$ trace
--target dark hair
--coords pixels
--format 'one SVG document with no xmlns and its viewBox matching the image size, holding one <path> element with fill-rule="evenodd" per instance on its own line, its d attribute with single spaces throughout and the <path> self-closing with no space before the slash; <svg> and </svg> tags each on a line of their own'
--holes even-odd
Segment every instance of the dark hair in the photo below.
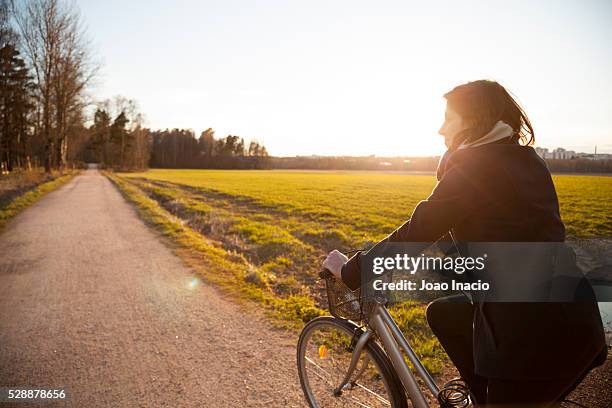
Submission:
<svg viewBox="0 0 612 408">
<path fill-rule="evenodd" d="M 470 142 L 478 139 L 490 131 L 500 119 L 512 127 L 514 134 L 510 142 L 530 145 L 535 142 L 535 135 L 531 124 L 525 112 L 507 90 L 501 85 L 495 81 L 489 80 L 478 80 L 459 85 L 444 95 L 451 109 L 457 112 L 468 124 L 468 128 L 458 134 L 453 141 L 453 149 L 465 141 Z"/>
</svg>

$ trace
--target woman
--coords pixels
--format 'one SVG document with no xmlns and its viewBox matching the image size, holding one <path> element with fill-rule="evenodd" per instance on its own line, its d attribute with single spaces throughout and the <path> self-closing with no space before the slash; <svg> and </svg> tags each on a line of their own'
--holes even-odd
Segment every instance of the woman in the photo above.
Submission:
<svg viewBox="0 0 612 408">
<path fill-rule="evenodd" d="M 416 206 L 410 219 L 377 245 L 387 242 L 435 242 L 450 232 L 455 240 L 463 242 L 564 242 L 565 229 L 560 217 L 557 195 L 547 166 L 530 145 L 534 143 L 534 132 L 528 117 L 511 95 L 497 81 L 479 80 L 460 85 L 444 95 L 447 101 L 445 120 L 439 131 L 448 149 L 440 161 L 437 172 L 438 182 L 430 196 Z M 502 404 L 539 406 L 561 400 L 581 381 L 591 368 L 602 364 L 607 354 L 601 319 L 595 302 L 574 308 L 574 304 L 550 303 L 472 303 L 455 298 L 443 298 L 433 302 L 427 307 L 427 316 L 430 326 L 471 390 L 477 404 Z M 323 265 L 354 290 L 361 284 L 360 253 L 349 260 L 335 249 L 328 256 Z"/>
</svg>

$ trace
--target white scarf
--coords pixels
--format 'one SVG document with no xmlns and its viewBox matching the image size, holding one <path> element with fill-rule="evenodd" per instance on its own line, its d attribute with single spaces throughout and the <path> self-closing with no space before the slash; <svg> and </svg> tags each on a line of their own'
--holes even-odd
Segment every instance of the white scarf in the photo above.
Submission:
<svg viewBox="0 0 612 408">
<path fill-rule="evenodd" d="M 475 141 L 469 142 L 464 141 L 457 149 L 458 150 L 464 149 L 464 148 L 480 146 L 486 144 L 491 143 L 510 137 L 515 133 L 511 126 L 501 120 L 499 120 L 488 133 L 484 135 Z"/>
</svg>

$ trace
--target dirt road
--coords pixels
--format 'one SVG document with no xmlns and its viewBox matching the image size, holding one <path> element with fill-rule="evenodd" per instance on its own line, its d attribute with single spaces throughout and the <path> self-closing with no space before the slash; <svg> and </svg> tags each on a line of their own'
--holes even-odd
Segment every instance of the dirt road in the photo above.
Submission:
<svg viewBox="0 0 612 408">
<path fill-rule="evenodd" d="M 248 314 L 213 288 L 195 280 L 192 272 L 146 227 L 107 179 L 94 170 L 88 170 L 60 189 L 50 194 L 15 218 L 0 236 L 0 386 L 34 386 L 50 388 L 67 387 L 70 399 L 66 406 L 85 407 L 178 406 L 235 407 L 303 406 L 295 366 L 295 337 L 270 328 L 262 318 Z"/>
</svg>

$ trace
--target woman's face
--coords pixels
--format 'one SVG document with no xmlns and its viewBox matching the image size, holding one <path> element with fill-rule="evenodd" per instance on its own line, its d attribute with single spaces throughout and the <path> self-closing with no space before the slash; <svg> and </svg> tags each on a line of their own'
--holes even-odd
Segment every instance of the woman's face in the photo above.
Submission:
<svg viewBox="0 0 612 408">
<path fill-rule="evenodd" d="M 445 118 L 444 122 L 438 132 L 440 135 L 444 136 L 445 140 L 445 145 L 449 148 L 452 144 L 453 139 L 458 133 L 466 128 L 464 121 L 460 115 L 448 106 L 447 102 L 445 113 Z"/>
</svg>

